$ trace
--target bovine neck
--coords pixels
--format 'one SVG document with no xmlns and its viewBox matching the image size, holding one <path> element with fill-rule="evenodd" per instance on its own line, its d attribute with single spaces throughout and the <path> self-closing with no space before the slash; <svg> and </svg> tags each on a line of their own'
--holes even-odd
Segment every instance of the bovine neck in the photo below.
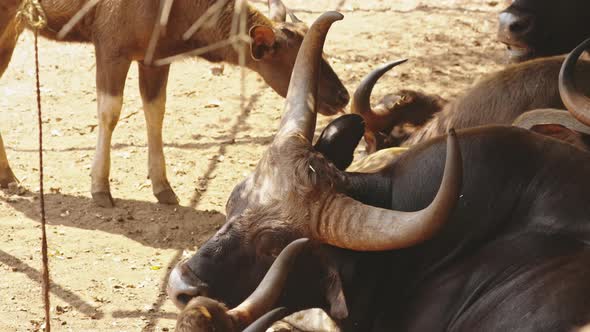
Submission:
<svg viewBox="0 0 590 332">
<path fill-rule="evenodd" d="M 234 1 L 229 1 L 219 18 L 216 25 L 211 29 L 203 30 L 192 38 L 199 44 L 205 44 L 209 45 L 227 40 L 231 38 L 231 28 L 233 17 L 233 13 Z M 238 51 L 234 46 L 229 45 L 207 53 L 201 56 L 206 59 L 213 62 L 220 61 L 227 62 L 231 64 L 238 65 L 240 60 Z M 248 5 L 247 12 L 246 34 L 253 27 L 258 25 L 262 26 L 273 27 L 273 22 L 256 9 Z M 245 65 L 251 69 L 255 69 L 256 63 L 250 55 L 250 45 L 242 43 L 245 48 Z"/>
<path fill-rule="evenodd" d="M 589 181 L 587 176 L 589 155 L 557 141 L 536 136 L 522 129 L 493 126 L 464 130 L 459 137 L 465 164 L 462 193 L 456 209 L 449 221 L 434 238 L 414 247 L 382 253 L 342 254 L 354 266 L 347 268 L 355 273 L 341 273 L 350 316 L 342 322 L 342 331 L 376 330 L 374 320 L 403 321 L 407 312 L 406 303 L 419 294 L 423 286 L 430 283 L 450 266 L 477 252 L 486 245 L 503 238 L 524 232 L 572 236 L 582 242 L 590 242 L 590 228 L 587 223 L 590 208 L 584 201 L 588 196 Z M 445 146 L 443 138 L 438 138 L 414 148 L 387 169 L 393 190 L 388 196 L 391 200 L 390 208 L 406 211 L 415 211 L 424 207 L 432 200 L 440 183 L 444 166 Z M 374 175 L 350 174 L 351 179 L 345 190 L 348 195 L 358 195 L 359 188 L 377 187 L 382 180 Z M 369 304 L 362 297 L 377 294 Z M 355 291 L 366 287 L 371 286 L 367 294 Z M 371 195 L 354 196 L 363 202 Z M 556 206 L 569 208 L 555 210 Z M 364 271 L 370 271 L 372 276 L 366 275 Z"/>
<path fill-rule="evenodd" d="M 345 194 L 365 204 L 383 208 L 390 208 L 391 203 L 392 183 L 391 178 L 382 175 L 378 173 L 346 173 L 348 174 L 346 183 L 344 184 L 345 188 L 343 188 Z"/>
<path fill-rule="evenodd" d="M 411 134 L 400 146 L 409 147 L 432 138 L 438 136 L 445 134 L 446 129 L 451 121 L 451 117 L 446 114 L 446 107 L 444 110 L 434 115 L 432 119 L 422 127 Z"/>
</svg>

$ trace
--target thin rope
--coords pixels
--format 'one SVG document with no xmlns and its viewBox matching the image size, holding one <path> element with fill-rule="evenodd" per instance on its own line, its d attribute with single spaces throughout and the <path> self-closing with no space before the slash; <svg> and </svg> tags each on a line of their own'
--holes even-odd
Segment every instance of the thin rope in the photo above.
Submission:
<svg viewBox="0 0 590 332">
<path fill-rule="evenodd" d="M 46 224 L 46 218 L 44 194 L 43 154 L 43 139 L 41 98 L 38 51 L 38 32 L 47 26 L 47 18 L 39 0 L 23 0 L 16 16 L 20 21 L 24 21 L 34 32 L 34 49 L 37 105 L 39 146 L 39 181 L 40 187 L 39 191 L 40 199 L 42 239 L 41 247 L 42 259 L 42 271 L 41 275 L 42 281 L 42 292 L 45 314 L 45 332 L 51 332 L 50 317 L 50 299 L 49 294 L 50 286 Z"/>
<path fill-rule="evenodd" d="M 48 250 L 46 230 L 45 199 L 44 201 L 44 184 L 43 161 L 43 137 L 42 120 L 41 97 L 38 54 L 38 30 L 34 30 L 35 62 L 36 84 L 38 123 L 39 147 L 39 179 L 40 187 L 39 191 L 40 199 L 41 218 L 42 240 L 42 288 L 45 311 L 45 332 L 51 332 L 50 321 L 50 305 L 49 290 L 50 286 L 49 275 Z"/>
</svg>

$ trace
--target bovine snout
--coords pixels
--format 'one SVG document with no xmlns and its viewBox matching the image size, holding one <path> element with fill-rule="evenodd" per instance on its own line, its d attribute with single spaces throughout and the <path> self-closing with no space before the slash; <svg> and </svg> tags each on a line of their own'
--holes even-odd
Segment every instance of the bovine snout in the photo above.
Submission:
<svg viewBox="0 0 590 332">
<path fill-rule="evenodd" d="M 327 88 L 320 87 L 319 91 L 318 110 L 319 113 L 326 116 L 329 116 L 344 112 L 344 109 L 350 100 L 350 95 L 346 89 L 338 79 L 338 82 L 334 83 Z"/>
<path fill-rule="evenodd" d="M 318 90 L 317 111 L 321 114 L 327 116 L 333 115 L 339 113 L 343 113 L 346 106 L 350 100 L 350 94 L 338 76 L 328 62 L 324 59 L 321 64 L 321 75 Z"/>
<path fill-rule="evenodd" d="M 179 309 L 183 309 L 192 298 L 199 296 L 208 296 L 208 285 L 200 280 L 188 266 L 184 260 L 176 265 L 170 274 L 167 289 L 167 294 L 172 301 Z"/>
<path fill-rule="evenodd" d="M 529 14 L 522 14 L 510 12 L 504 12 L 499 15 L 499 27 L 500 31 L 508 37 L 517 38 L 524 36 L 533 29 L 534 25 L 534 17 Z"/>
<path fill-rule="evenodd" d="M 515 10 L 506 10 L 499 14 L 499 22 L 498 37 L 499 41 L 507 45 L 510 57 L 513 61 L 522 61 L 529 57 L 534 51 L 529 44 L 534 32 L 536 23 L 535 16 L 531 14 L 522 12 Z"/>
</svg>

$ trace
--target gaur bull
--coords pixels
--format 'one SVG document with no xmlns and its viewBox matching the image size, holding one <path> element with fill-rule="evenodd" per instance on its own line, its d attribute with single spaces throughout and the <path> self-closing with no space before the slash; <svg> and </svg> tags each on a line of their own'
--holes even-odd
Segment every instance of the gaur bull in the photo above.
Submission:
<svg viewBox="0 0 590 332">
<path fill-rule="evenodd" d="M 498 40 L 507 46 L 509 60 L 516 62 L 538 57 L 543 57 L 567 53 L 584 40 L 590 36 L 590 2 L 583 0 L 562 0 L 558 1 L 548 0 L 515 0 L 506 2 L 511 4 L 499 14 Z"/>
<path fill-rule="evenodd" d="M 257 331 L 264 332 L 275 321 L 284 318 L 285 308 L 272 309 L 280 295 L 296 257 L 307 245 L 309 239 L 298 239 L 285 247 L 277 257 L 261 282 L 253 293 L 244 301 L 234 309 L 228 310 L 226 306 L 212 299 L 204 297 L 197 297 L 190 300 L 188 304 L 179 315 L 176 326 L 176 332 L 238 332 L 246 329 L 251 332 Z"/>
<path fill-rule="evenodd" d="M 149 66 L 144 64 L 144 59 L 154 25 L 159 16 L 160 1 L 129 1 L 100 1 L 66 37 L 65 41 L 93 43 L 95 47 L 98 112 L 98 141 L 91 172 L 91 191 L 94 201 L 101 206 L 113 206 L 109 183 L 111 136 L 120 116 L 123 100 L 123 88 L 131 61 L 138 61 L 140 89 L 147 127 L 148 139 L 148 171 L 154 194 L 160 203 L 177 204 L 178 200 L 167 179 L 163 149 L 162 126 L 164 117 L 169 66 Z M 251 39 L 246 66 L 255 71 L 280 95 L 285 96 L 296 56 L 308 26 L 301 22 L 271 21 L 252 7 L 247 8 L 247 25 Z M 235 1 L 229 0 L 221 9 L 217 22 L 210 27 L 203 27 L 186 41 L 182 36 L 196 20 L 206 12 L 213 1 L 174 1 L 165 35 L 160 37 L 154 58 L 162 58 L 219 42 L 229 39 Z M 16 14 L 21 1 L 10 0 L 0 3 L 0 77 L 6 68 L 12 55 L 18 36 L 22 32 L 24 24 L 17 19 Z M 348 102 L 348 92 L 326 60 L 322 59 L 319 112 L 330 115 L 342 110 Z M 57 32 L 81 9 L 85 2 L 80 0 L 48 0 L 41 2 L 49 24 L 39 34 L 51 39 L 56 39 Z M 238 53 L 231 45 L 205 53 L 200 57 L 213 62 L 223 61 L 236 64 L 238 60 Z M 0 145 L 0 187 L 16 180 L 11 171 L 2 145 Z M 274 10 L 285 10 L 276 4 L 281 1 L 271 1 Z M 271 13 L 270 17 L 284 17 L 276 13 Z"/>
<path fill-rule="evenodd" d="M 323 42 L 329 26 L 343 16 L 330 12 L 320 17 L 308 32 L 297 59 L 279 131 L 251 175 L 234 188 L 226 206 L 227 222 L 193 257 L 176 268 L 170 279 L 169 296 L 182 308 L 192 297 L 205 295 L 234 306 L 244 300 L 260 281 L 278 252 L 295 238 L 308 237 L 324 245 L 299 256 L 277 305 L 294 310 L 315 307 L 324 308 L 347 331 L 566 331 L 590 322 L 590 204 L 590 154 L 562 142 L 516 127 L 489 126 L 462 130 L 456 136 L 438 137 L 416 146 L 375 173 L 366 174 L 341 172 L 311 146 L 316 121 L 317 78 Z M 589 116 L 590 103 L 572 86 L 571 67 L 566 67 L 562 80 L 564 99 L 580 120 Z"/>
<path fill-rule="evenodd" d="M 404 61 L 394 61 L 380 66 L 366 76 L 359 85 L 352 98 L 351 107 L 352 112 L 363 116 L 366 122 L 365 132 L 366 152 L 371 153 L 384 148 L 399 146 L 409 146 L 443 134 L 450 128 L 460 129 L 493 124 L 509 125 L 525 112 L 537 109 L 566 109 L 559 94 L 558 77 L 564 58 L 559 56 L 549 58 L 533 60 L 511 66 L 482 78 L 462 95 L 447 103 L 434 96 L 403 90 L 397 94 L 387 95 L 376 107 L 371 107 L 370 98 L 374 85 L 385 73 Z M 586 92 L 590 92 L 590 61 L 579 61 L 576 69 L 579 73 L 578 84 Z M 565 135 L 562 131 L 548 131 L 539 117 L 540 124 L 532 127 L 533 130 L 556 137 Z M 563 121 L 567 120 L 567 113 L 563 112 Z"/>
<path fill-rule="evenodd" d="M 438 137 L 416 146 L 375 173 L 348 173 L 340 171 L 313 149 L 311 143 L 315 127 L 319 61 L 326 32 L 332 23 L 342 18 L 339 13 L 331 12 L 321 16 L 313 25 L 305 38 L 297 59 L 279 131 L 252 174 L 233 189 L 226 206 L 227 222 L 192 258 L 176 267 L 170 278 L 169 297 L 182 308 L 191 297 L 206 295 L 233 306 L 243 301 L 257 285 L 277 254 L 294 239 L 308 237 L 324 245 L 298 256 L 278 305 L 294 310 L 315 307 L 322 308 L 339 323 L 343 331 L 566 331 L 590 322 L 590 204 L 590 154 L 565 143 L 516 127 L 491 126 L 468 129 L 443 137 Z M 589 115 L 590 102 L 572 87 L 571 71 L 565 71 L 562 82 L 566 104 L 583 120 Z"/>
</svg>

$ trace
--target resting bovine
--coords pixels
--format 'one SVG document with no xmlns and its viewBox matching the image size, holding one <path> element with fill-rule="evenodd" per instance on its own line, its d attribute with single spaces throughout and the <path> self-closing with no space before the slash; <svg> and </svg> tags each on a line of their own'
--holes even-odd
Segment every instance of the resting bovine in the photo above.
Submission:
<svg viewBox="0 0 590 332">
<path fill-rule="evenodd" d="M 351 112 L 363 116 L 366 122 L 365 140 L 367 153 L 371 153 L 384 148 L 401 145 L 410 135 L 430 121 L 434 115 L 442 110 L 448 102 L 437 95 L 430 95 L 417 91 L 403 89 L 391 94 L 385 95 L 375 107 L 371 107 L 370 102 L 371 93 L 378 80 L 388 71 L 398 65 L 407 61 L 405 60 L 396 60 L 380 66 L 367 75 L 360 83 L 353 96 L 351 107 Z"/>
<path fill-rule="evenodd" d="M 559 93 L 558 84 L 558 75 L 564 58 L 559 56 L 549 58 L 538 59 L 514 65 L 495 73 L 486 76 L 453 101 L 448 103 L 439 111 L 442 103 L 435 103 L 435 97 L 421 95 L 417 98 L 411 96 L 406 98 L 402 95 L 399 100 L 388 105 L 380 104 L 372 108 L 370 104 L 370 96 L 374 85 L 381 76 L 400 62 L 391 62 L 376 69 L 365 78 L 354 93 L 351 104 L 353 113 L 361 114 L 366 122 L 365 140 L 367 145 L 366 150 L 371 153 L 384 148 L 395 146 L 409 146 L 443 134 L 450 128 L 460 129 L 492 124 L 511 125 L 519 115 L 531 110 L 548 108 L 565 109 Z M 576 67 L 579 74 L 578 83 L 586 92 L 590 92 L 590 61 L 580 61 Z M 417 128 L 408 135 L 399 137 L 395 128 L 402 127 L 407 123 Z M 411 113 L 415 113 L 412 120 L 408 120 Z"/>
<path fill-rule="evenodd" d="M 574 147 L 520 128 L 492 126 L 463 130 L 455 136 L 439 137 L 414 147 L 377 173 L 367 174 L 340 172 L 311 147 L 317 113 L 313 109 L 321 47 L 330 24 L 342 16 L 332 12 L 323 15 L 314 23 L 305 39 L 297 59 L 279 131 L 254 172 L 234 189 L 227 203 L 227 222 L 191 259 L 175 268 L 168 295 L 182 308 L 190 297 L 205 295 L 236 305 L 251 292 L 271 263 L 275 254 L 294 238 L 309 237 L 324 245 L 298 257 L 279 305 L 295 310 L 312 307 L 322 307 L 347 331 L 564 331 L 590 322 L 590 163 L 590 154 Z M 583 118 L 590 102 L 580 101 L 578 91 L 566 88 L 571 85 L 570 75 L 562 75 L 562 83 L 576 115 Z"/>
<path fill-rule="evenodd" d="M 514 0 L 499 16 L 498 40 L 507 46 L 509 60 L 514 61 L 523 61 L 531 58 L 555 55 L 567 53 L 582 41 L 590 36 L 590 3 L 586 0 Z"/>
<path fill-rule="evenodd" d="M 143 64 L 154 23 L 159 16 L 160 1 L 124 0 L 100 1 L 96 6 L 66 37 L 65 41 L 90 42 L 95 45 L 98 112 L 98 141 L 91 173 L 92 177 L 91 192 L 96 203 L 101 206 L 112 206 L 113 202 L 109 184 L 111 136 L 119 118 L 122 106 L 124 84 L 131 61 L 139 61 L 139 82 L 148 133 L 148 171 L 154 194 L 160 203 L 177 204 L 178 200 L 167 179 L 163 149 L 162 133 L 169 65 L 157 67 Z M 286 95 L 289 80 L 297 52 L 307 28 L 303 22 L 273 22 L 252 7 L 247 7 L 247 24 L 252 40 L 250 46 L 251 56 L 246 57 L 246 66 L 255 71 L 280 95 Z M 195 21 L 204 14 L 213 3 L 212 1 L 177 0 L 173 3 L 169 23 L 166 28 L 165 36 L 160 37 L 155 54 L 155 58 L 161 58 L 223 41 L 229 38 L 235 1 L 229 0 L 221 8 L 217 20 L 209 27 L 203 27 L 188 39 L 184 40 L 184 34 Z M 0 4 L 0 77 L 8 65 L 18 37 L 24 26 L 16 18 L 17 9 L 21 1 L 9 0 Z M 324 114 L 335 114 L 348 103 L 348 93 L 326 60 L 322 60 L 321 97 L 320 112 Z M 58 30 L 84 5 L 84 1 L 74 0 L 52 0 L 41 2 L 49 25 L 39 33 L 54 40 Z M 226 46 L 201 55 L 204 59 L 215 62 L 224 61 L 231 63 L 238 63 L 238 52 L 231 46 Z M 0 186 L 15 180 L 4 154 L 4 148 L 0 145 Z"/>
<path fill-rule="evenodd" d="M 284 317 L 285 309 L 271 310 L 279 297 L 297 256 L 305 247 L 308 242 L 308 239 L 299 239 L 285 247 L 278 256 L 255 291 L 243 302 L 235 308 L 230 310 L 222 303 L 206 297 L 196 297 L 191 300 L 179 315 L 176 326 L 176 332 L 236 332 L 241 331 L 248 327 L 248 331 L 265 331 L 275 321 Z"/>
</svg>

